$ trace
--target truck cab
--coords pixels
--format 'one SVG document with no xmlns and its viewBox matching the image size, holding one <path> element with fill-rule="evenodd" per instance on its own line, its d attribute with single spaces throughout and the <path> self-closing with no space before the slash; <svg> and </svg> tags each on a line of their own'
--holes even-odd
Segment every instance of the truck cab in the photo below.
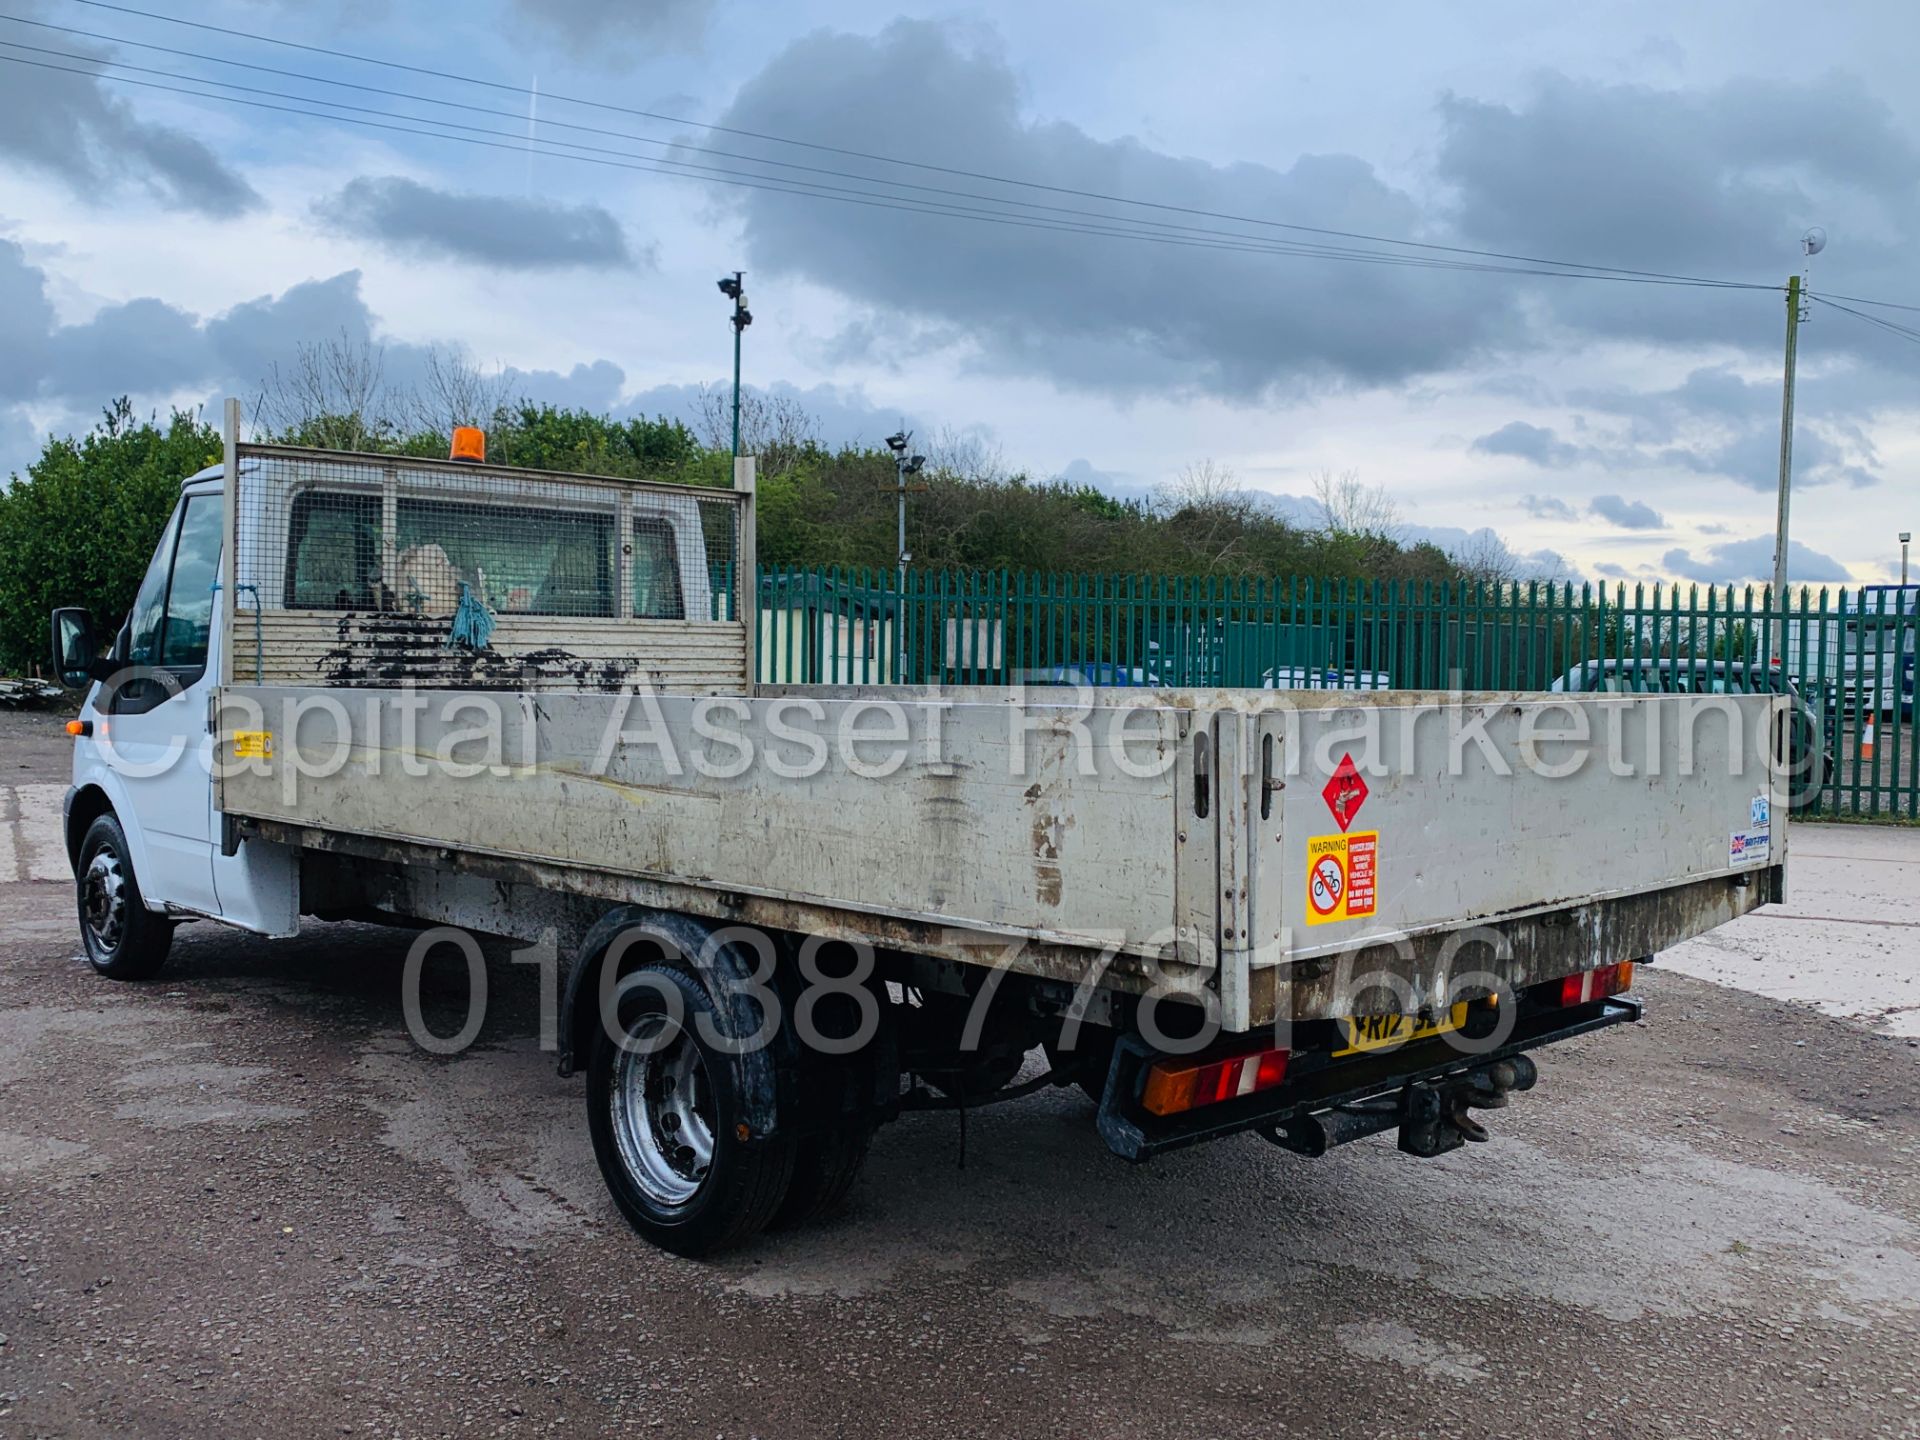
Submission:
<svg viewBox="0 0 1920 1440">
<path fill-rule="evenodd" d="M 241 547 L 250 549 L 233 606 L 219 603 L 233 534 L 224 464 L 188 476 L 159 538 L 130 612 L 109 640 L 82 609 L 53 613 L 54 666 L 63 683 L 86 692 L 78 720 L 64 834 L 78 883 L 81 930 L 90 960 L 106 975 L 137 979 L 158 970 L 178 921 L 209 917 L 266 936 L 289 936 L 299 929 L 298 855 L 286 846 L 237 833 L 220 812 L 215 774 L 220 689 L 234 681 L 378 683 L 381 665 L 406 664 L 427 682 L 543 687 L 626 679 L 632 672 L 600 642 L 635 624 L 703 619 L 730 606 L 730 595 L 716 590 L 698 508 L 581 484 L 560 492 L 491 467 L 414 494 L 399 467 L 362 456 L 359 464 L 316 462 L 290 484 L 241 489 Z M 464 596 L 484 612 L 489 632 L 477 648 L 445 643 Z"/>
<path fill-rule="evenodd" d="M 95 968 L 117 978 L 140 978 L 159 969 L 177 920 L 210 916 L 262 934 L 287 935 L 298 929 L 291 859 L 279 846 L 223 845 L 212 780 L 215 694 L 220 683 L 222 608 L 217 602 L 227 524 L 221 469 L 216 466 L 188 478 L 161 534 L 130 612 L 110 641 L 102 644 L 86 611 L 56 610 L 53 622 L 56 671 L 64 683 L 87 691 L 76 722 L 72 780 L 65 804 L 65 839 L 76 874 L 82 939 Z"/>
</svg>

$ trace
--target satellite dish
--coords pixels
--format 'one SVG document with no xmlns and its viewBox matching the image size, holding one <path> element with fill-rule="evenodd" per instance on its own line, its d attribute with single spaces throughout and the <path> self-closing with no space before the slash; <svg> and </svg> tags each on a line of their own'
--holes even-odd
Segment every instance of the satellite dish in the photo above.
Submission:
<svg viewBox="0 0 1920 1440">
<path fill-rule="evenodd" d="M 1827 233 L 1824 228 L 1816 225 L 1808 229 L 1803 236 L 1802 243 L 1803 253 L 1810 257 L 1818 254 L 1825 248 L 1827 241 Z"/>
</svg>

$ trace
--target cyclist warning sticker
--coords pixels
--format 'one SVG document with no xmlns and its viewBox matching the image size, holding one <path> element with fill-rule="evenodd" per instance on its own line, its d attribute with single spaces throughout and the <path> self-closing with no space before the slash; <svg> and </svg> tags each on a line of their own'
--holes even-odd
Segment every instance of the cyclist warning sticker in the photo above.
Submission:
<svg viewBox="0 0 1920 1440">
<path fill-rule="evenodd" d="M 272 732 L 260 731 L 234 731 L 233 736 L 233 756 L 237 759 L 272 759 Z"/>
<path fill-rule="evenodd" d="M 1308 852 L 1306 922 L 1316 924 L 1371 916 L 1375 913 L 1378 854 L 1378 832 L 1358 832 L 1310 838 Z"/>
</svg>

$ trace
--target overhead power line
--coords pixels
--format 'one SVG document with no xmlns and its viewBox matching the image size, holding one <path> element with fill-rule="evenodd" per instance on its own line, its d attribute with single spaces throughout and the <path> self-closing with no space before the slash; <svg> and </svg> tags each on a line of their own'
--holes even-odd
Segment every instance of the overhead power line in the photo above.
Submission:
<svg viewBox="0 0 1920 1440">
<path fill-rule="evenodd" d="M 1057 214 L 1114 225 L 1248 242 L 1249 246 L 1272 249 L 1277 253 L 1367 256 L 1394 263 L 1431 263 L 1437 268 L 1471 268 L 1463 263 L 1341 247 L 1316 246 L 1207 227 L 1185 225 L 995 196 L 759 157 L 548 118 L 546 126 L 638 143 L 664 150 L 730 159 L 743 163 L 864 182 L 904 190 L 971 200 L 1045 214 Z M 390 118 L 399 118 L 505 138 L 520 138 L 519 133 L 468 127 L 433 116 L 412 116 L 321 98 L 244 85 L 88 55 L 0 39 L 0 46 L 102 67 L 186 81 L 195 84 Z M 249 70 L 519 122 L 523 118 L 515 112 L 442 100 L 407 91 L 363 85 L 108 36 L 0 13 L 0 19 Z M 629 156 L 629 151 L 602 151 L 600 147 L 548 141 L 577 149 Z M 686 165 L 670 156 L 662 156 L 661 163 Z M 757 173 L 717 170 L 713 173 Z M 843 187 L 821 187 L 830 192 Z"/>
<path fill-rule="evenodd" d="M 1915 313 L 1920 313 L 1920 305 L 1872 299 L 1847 295 L 1834 295 L 1831 299 Z"/>
<path fill-rule="evenodd" d="M 1780 286 L 1559 260 L 1523 254 L 1393 237 L 1181 205 L 931 163 L 689 118 L 549 91 L 540 94 L 543 101 L 569 103 L 675 125 L 960 178 L 1201 218 L 1458 256 L 1551 268 L 1559 271 L 1633 277 L 1728 288 L 1776 289 Z M 445 72 L 422 66 L 174 16 L 104 0 L 72 0 L 92 8 L 362 64 L 529 97 L 531 89 L 504 82 Z M 863 178 L 882 183 L 897 183 L 870 176 Z"/>
<path fill-rule="evenodd" d="M 1920 330 L 1854 309 L 1850 306 L 1820 294 L 1810 293 L 1809 298 L 1830 308 L 1852 316 L 1878 328 L 1915 343 L 1920 343 Z M 1917 307 L 1896 306 L 1892 308 L 1908 309 Z M 1892 303 L 1888 302 L 1863 302 L 1868 303 Z"/>
<path fill-rule="evenodd" d="M 466 125 L 435 115 L 412 115 L 0 40 L 2 46 L 239 93 L 217 94 L 79 69 L 68 73 L 188 95 L 195 98 L 470 144 L 877 208 L 1010 226 L 1224 251 L 1418 268 L 1778 292 L 1779 285 L 1545 258 L 1517 253 L 1421 241 L 1223 212 L 934 164 L 551 92 L 544 99 L 894 167 L 1164 213 L 1327 238 L 1303 241 L 1070 206 L 821 166 L 545 117 L 541 126 L 646 146 L 668 153 L 644 156 L 625 150 Z M 520 123 L 520 113 L 211 54 L 0 13 L 0 20 L 200 62 Z M 94 8 L 259 43 L 532 98 L 535 92 L 523 87 L 98 0 L 73 0 Z M 1832 299 L 1920 314 L 1920 306 L 1845 295 Z M 699 155 L 757 169 L 702 165 L 679 156 Z M 795 176 L 820 176 L 883 189 L 849 188 Z M 1329 243 L 1347 239 L 1397 248 L 1381 251 Z M 257 95 L 323 110 L 244 100 L 239 95 Z M 68 68 L 0 54 L 0 58 L 55 71 Z"/>
<path fill-rule="evenodd" d="M 1278 255 L 1410 268 L 1600 280 L 1624 283 L 1748 289 L 1778 288 L 1740 283 L 1556 270 L 1341 249 L 1218 232 L 1185 235 L 1147 229 L 1128 217 L 1103 217 L 1103 224 L 1080 223 L 786 179 L 659 157 L 634 157 L 629 153 L 567 140 L 528 140 L 520 134 L 242 86 L 0 40 L 0 46 L 78 60 L 83 66 L 134 70 L 188 81 L 181 86 L 0 53 L 0 61 L 89 79 L 172 93 L 212 102 L 288 114 L 366 128 L 637 171 L 904 212 L 1023 228 L 1241 253 Z M 238 90 L 300 103 L 286 104 L 193 88 L 189 85 Z M 309 105 L 330 106 L 329 111 L 304 108 Z"/>
<path fill-rule="evenodd" d="M 1283 242 L 1214 227 L 1186 225 L 937 186 L 850 171 L 803 164 L 551 118 L 543 122 L 547 126 L 679 152 L 887 187 L 1045 214 L 1061 215 L 1102 223 L 1278 246 L 1278 253 L 1367 255 L 1396 262 L 1425 258 L 1334 246 L 1307 247 L 1303 242 Z M 517 112 L 424 96 L 416 92 L 363 84 L 39 21 L 0 12 L 0 20 L 223 66 L 518 122 L 524 118 Z M 393 112 L 367 109 L 317 97 L 300 96 L 92 56 L 0 40 L 1 45 L 45 55 L 248 93 L 395 118 L 406 118 L 439 125 L 452 124 L 437 117 L 395 116 Z M 1621 270 L 1597 272 L 1749 289 L 1745 282 L 1715 281 L 1653 272 Z M 481 130 L 476 133 L 505 136 L 506 132 Z"/>
</svg>

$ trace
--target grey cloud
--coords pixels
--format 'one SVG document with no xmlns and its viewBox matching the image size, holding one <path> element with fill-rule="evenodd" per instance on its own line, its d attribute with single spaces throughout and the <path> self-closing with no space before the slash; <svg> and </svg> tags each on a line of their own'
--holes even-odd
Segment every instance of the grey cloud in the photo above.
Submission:
<svg viewBox="0 0 1920 1440">
<path fill-rule="evenodd" d="M 1612 562 L 1601 562 L 1594 566 L 1596 573 L 1604 577 L 1614 579 L 1630 579 L 1632 574 L 1625 566 Z"/>
<path fill-rule="evenodd" d="M 59 326 L 46 296 L 45 277 L 15 242 L 0 240 L 0 404 L 35 400 L 77 401 L 90 406 L 114 394 L 163 391 L 204 378 L 208 370 L 205 338 L 196 318 L 150 297 L 104 307 L 88 320 L 71 326 Z"/>
<path fill-rule="evenodd" d="M 1436 171 L 1457 197 L 1452 214 L 1462 239 L 1499 249 L 1662 271 L 1780 283 L 1797 259 L 1799 235 L 1816 220 L 1844 238 L 1821 263 L 1821 282 L 1860 295 L 1901 291 L 1919 223 L 1920 153 L 1888 109 L 1851 77 L 1833 74 L 1797 81 L 1739 79 L 1697 91 L 1596 84 L 1547 73 L 1523 103 L 1511 105 L 1450 96 L 1440 107 L 1444 130 Z M 1779 295 L 1567 281 L 1541 283 L 1537 291 L 1558 323 L 1591 332 L 1697 343 L 1715 338 L 1759 349 L 1777 349 L 1784 317 Z M 1862 353 L 1895 354 L 1864 326 L 1835 329 L 1834 340 Z M 1911 371 L 1920 353 L 1894 362 Z"/>
<path fill-rule="evenodd" d="M 1710 584 L 1720 584 L 1771 580 L 1773 564 L 1773 536 L 1763 533 L 1749 539 L 1715 545 L 1697 558 L 1686 548 L 1671 548 L 1661 559 L 1666 571 L 1683 579 Z M 1788 578 L 1790 583 L 1851 582 L 1850 572 L 1837 560 L 1791 539 L 1788 546 Z"/>
<path fill-rule="evenodd" d="M 936 24 L 901 20 L 873 38 L 816 32 L 792 44 L 743 86 L 722 123 L 862 150 L 881 148 L 964 169 L 1099 193 L 1149 195 L 1199 210 L 1314 220 L 1349 230 L 1776 283 L 1794 262 L 1800 230 L 1816 218 L 1847 238 L 1822 259 L 1823 284 L 1901 294 L 1920 229 L 1920 154 L 1881 104 L 1846 76 L 1669 91 L 1545 76 L 1516 104 L 1447 98 L 1433 176 L 1448 196 L 1444 211 L 1427 208 L 1351 155 L 1305 155 L 1286 169 L 1250 164 L 1220 167 L 1157 152 L 1136 139 L 1099 140 L 1068 124 L 1029 121 L 1016 75 L 998 53 Z M 1121 395 L 1174 387 L 1253 401 L 1274 389 L 1395 383 L 1495 355 L 1515 356 L 1583 334 L 1777 352 L 1783 315 L 1777 293 L 1457 274 L 1184 249 L 926 215 L 859 213 L 814 197 L 715 192 L 738 211 L 761 270 L 813 280 L 866 307 L 881 323 L 860 322 L 835 341 L 848 352 L 876 348 L 875 335 L 905 324 L 940 334 L 980 371 L 1032 374 Z M 1833 352 L 1912 376 L 1920 348 L 1832 316 Z M 1642 463 L 1643 458 L 1552 437 L 1506 434 L 1492 448 L 1551 466 Z M 1745 412 L 1760 386 L 1708 370 L 1676 402 L 1685 418 Z M 901 178 L 978 192 L 978 198 L 916 197 L 974 206 L 1017 198 L 1112 212 L 1100 202 L 914 172 Z M 899 104 L 900 76 L 912 76 L 913 104 Z M 1647 427 L 1631 444 L 1665 444 Z"/>
<path fill-rule="evenodd" d="M 534 403 L 552 405 L 558 408 L 610 412 L 618 405 L 625 385 L 625 371 L 615 363 L 604 359 L 576 365 L 565 373 L 545 370 L 523 371 L 509 367 L 505 374 L 509 391 Z"/>
<path fill-rule="evenodd" d="M 1582 426 L 1595 439 L 1568 442 L 1553 429 L 1516 421 L 1473 441 L 1472 450 L 1521 458 L 1547 469 L 1586 464 L 1618 472 L 1669 469 L 1728 479 L 1753 490 L 1766 491 L 1777 485 L 1779 442 L 1779 391 L 1777 383 L 1751 383 L 1724 366 L 1695 369 L 1678 385 L 1662 390 L 1585 389 L 1571 393 L 1567 400 L 1600 414 L 1603 424 Z M 1797 487 L 1836 484 L 1864 487 L 1879 483 L 1878 457 L 1868 432 L 1853 414 L 1856 398 L 1845 377 L 1820 377 L 1804 388 L 1795 437 L 1794 476 Z"/>
<path fill-rule="evenodd" d="M 143 298 L 105 308 L 86 322 L 56 330 L 50 337 L 49 361 L 39 386 L 44 394 L 76 400 L 103 398 L 105 394 L 165 392 L 176 386 L 184 373 L 197 377 L 205 373 L 205 337 L 196 317 L 153 298 Z"/>
<path fill-rule="evenodd" d="M 1673 447 L 1659 452 L 1653 459 L 1699 473 L 1720 476 L 1755 491 L 1770 491 L 1778 488 L 1779 434 L 1777 418 L 1770 427 L 1765 422 L 1749 427 L 1725 443 L 1698 448 Z M 1842 483 L 1861 489 L 1878 483 L 1880 477 L 1871 467 L 1875 457 L 1870 449 L 1863 455 L 1850 445 L 1834 438 L 1832 428 L 1811 421 L 1796 424 L 1793 458 L 1793 478 L 1795 487 Z"/>
<path fill-rule="evenodd" d="M 373 318 L 359 293 L 361 273 L 353 269 L 327 279 L 300 283 L 277 296 L 264 296 L 237 305 L 205 324 L 210 362 L 217 360 L 221 376 L 235 378 L 244 389 L 254 389 L 276 364 L 286 365 L 303 345 L 342 337 L 356 345 L 373 339 Z M 212 378 L 211 362 L 204 378 Z"/>
<path fill-rule="evenodd" d="M 1471 449 L 1480 453 L 1521 458 L 1547 468 L 1563 468 L 1584 458 L 1585 448 L 1561 440 L 1553 429 L 1515 421 L 1473 441 Z"/>
<path fill-rule="evenodd" d="M 24 250 L 15 241 L 0 239 L 0 403 L 28 398 L 37 391 L 46 361 L 47 344 L 55 323 L 54 310 L 46 295 L 43 272 L 27 262 Z"/>
<path fill-rule="evenodd" d="M 16 452 L 28 403 L 55 407 L 67 415 L 62 428 L 84 428 L 100 402 L 122 393 L 156 404 L 198 390 L 212 407 L 225 394 L 255 397 L 274 370 L 289 365 L 305 345 L 342 339 L 350 346 L 373 345 L 379 349 L 383 382 L 402 391 L 421 382 L 434 346 L 382 338 L 360 292 L 360 273 L 354 270 L 239 303 L 215 317 L 203 318 L 148 297 L 105 307 L 84 323 L 60 327 L 46 298 L 44 276 L 14 243 L 0 239 L 0 434 L 10 446 L 0 460 L 17 465 L 29 457 Z M 507 391 L 541 401 L 593 410 L 613 409 L 626 385 L 624 371 L 608 360 L 575 365 L 569 372 L 504 370 Z"/>
<path fill-rule="evenodd" d="M 812 198 L 766 191 L 716 195 L 737 209 L 761 272 L 806 278 L 907 322 L 957 327 L 963 354 L 980 370 L 1047 375 L 1068 384 L 1124 393 L 1193 387 L 1241 399 L 1256 399 L 1274 386 L 1388 382 L 1455 364 L 1514 333 L 1518 312 L 1510 289 L 1454 273 L 1183 248 L 922 215 L 855 209 Z M 952 29 L 900 20 L 873 38 L 817 32 L 792 44 L 743 86 L 721 123 L 863 150 L 878 148 L 946 165 L 1108 193 L 1151 195 L 1175 204 L 1255 215 L 1312 215 L 1320 224 L 1412 237 L 1424 224 L 1419 204 L 1351 155 L 1306 155 L 1284 170 L 1253 164 L 1222 166 L 1161 154 L 1132 138 L 1104 142 L 1066 123 L 1030 123 L 1023 117 L 1019 78 L 1001 55 L 964 44 Z M 1100 203 L 1000 189 L 996 194 L 1098 210 Z M 935 180 L 917 172 L 912 178 L 988 194 L 992 182 Z"/>
<path fill-rule="evenodd" d="M 1615 493 L 1594 496 L 1589 506 L 1592 512 L 1620 528 L 1631 530 L 1649 530 L 1662 528 L 1666 522 L 1659 513 L 1644 503 L 1630 500 Z"/>
<path fill-rule="evenodd" d="M 512 11 L 526 27 L 557 43 L 573 58 L 606 66 L 623 64 L 642 48 L 692 49 L 699 45 L 714 12 L 715 0 L 512 0 Z"/>
<path fill-rule="evenodd" d="M 397 252 L 428 258 L 449 258 L 501 269 L 540 270 L 631 266 L 637 260 L 617 219 L 602 207 L 441 190 L 401 176 L 360 176 L 312 208 L 316 218 L 331 228 L 372 241 Z"/>
<path fill-rule="evenodd" d="M 18 411 L 0 405 L 0 487 L 8 484 L 14 476 L 24 471 L 38 453 L 37 434 L 33 427 Z"/>
<path fill-rule="evenodd" d="M 1520 505 L 1529 515 L 1541 519 L 1572 521 L 1578 518 L 1577 512 L 1571 504 L 1557 497 L 1529 493 L 1521 497 Z"/>
<path fill-rule="evenodd" d="M 260 207 L 263 200 L 238 173 L 221 162 L 208 147 L 181 130 L 140 120 L 126 100 L 111 91 L 107 82 L 92 78 L 105 51 L 81 41 L 62 38 L 60 49 L 95 57 L 88 60 L 46 60 L 60 70 L 18 64 L 4 65 L 6 85 L 0 87 L 0 154 L 53 176 L 82 198 L 95 202 L 130 184 L 142 188 L 167 207 L 226 219 Z"/>
</svg>

